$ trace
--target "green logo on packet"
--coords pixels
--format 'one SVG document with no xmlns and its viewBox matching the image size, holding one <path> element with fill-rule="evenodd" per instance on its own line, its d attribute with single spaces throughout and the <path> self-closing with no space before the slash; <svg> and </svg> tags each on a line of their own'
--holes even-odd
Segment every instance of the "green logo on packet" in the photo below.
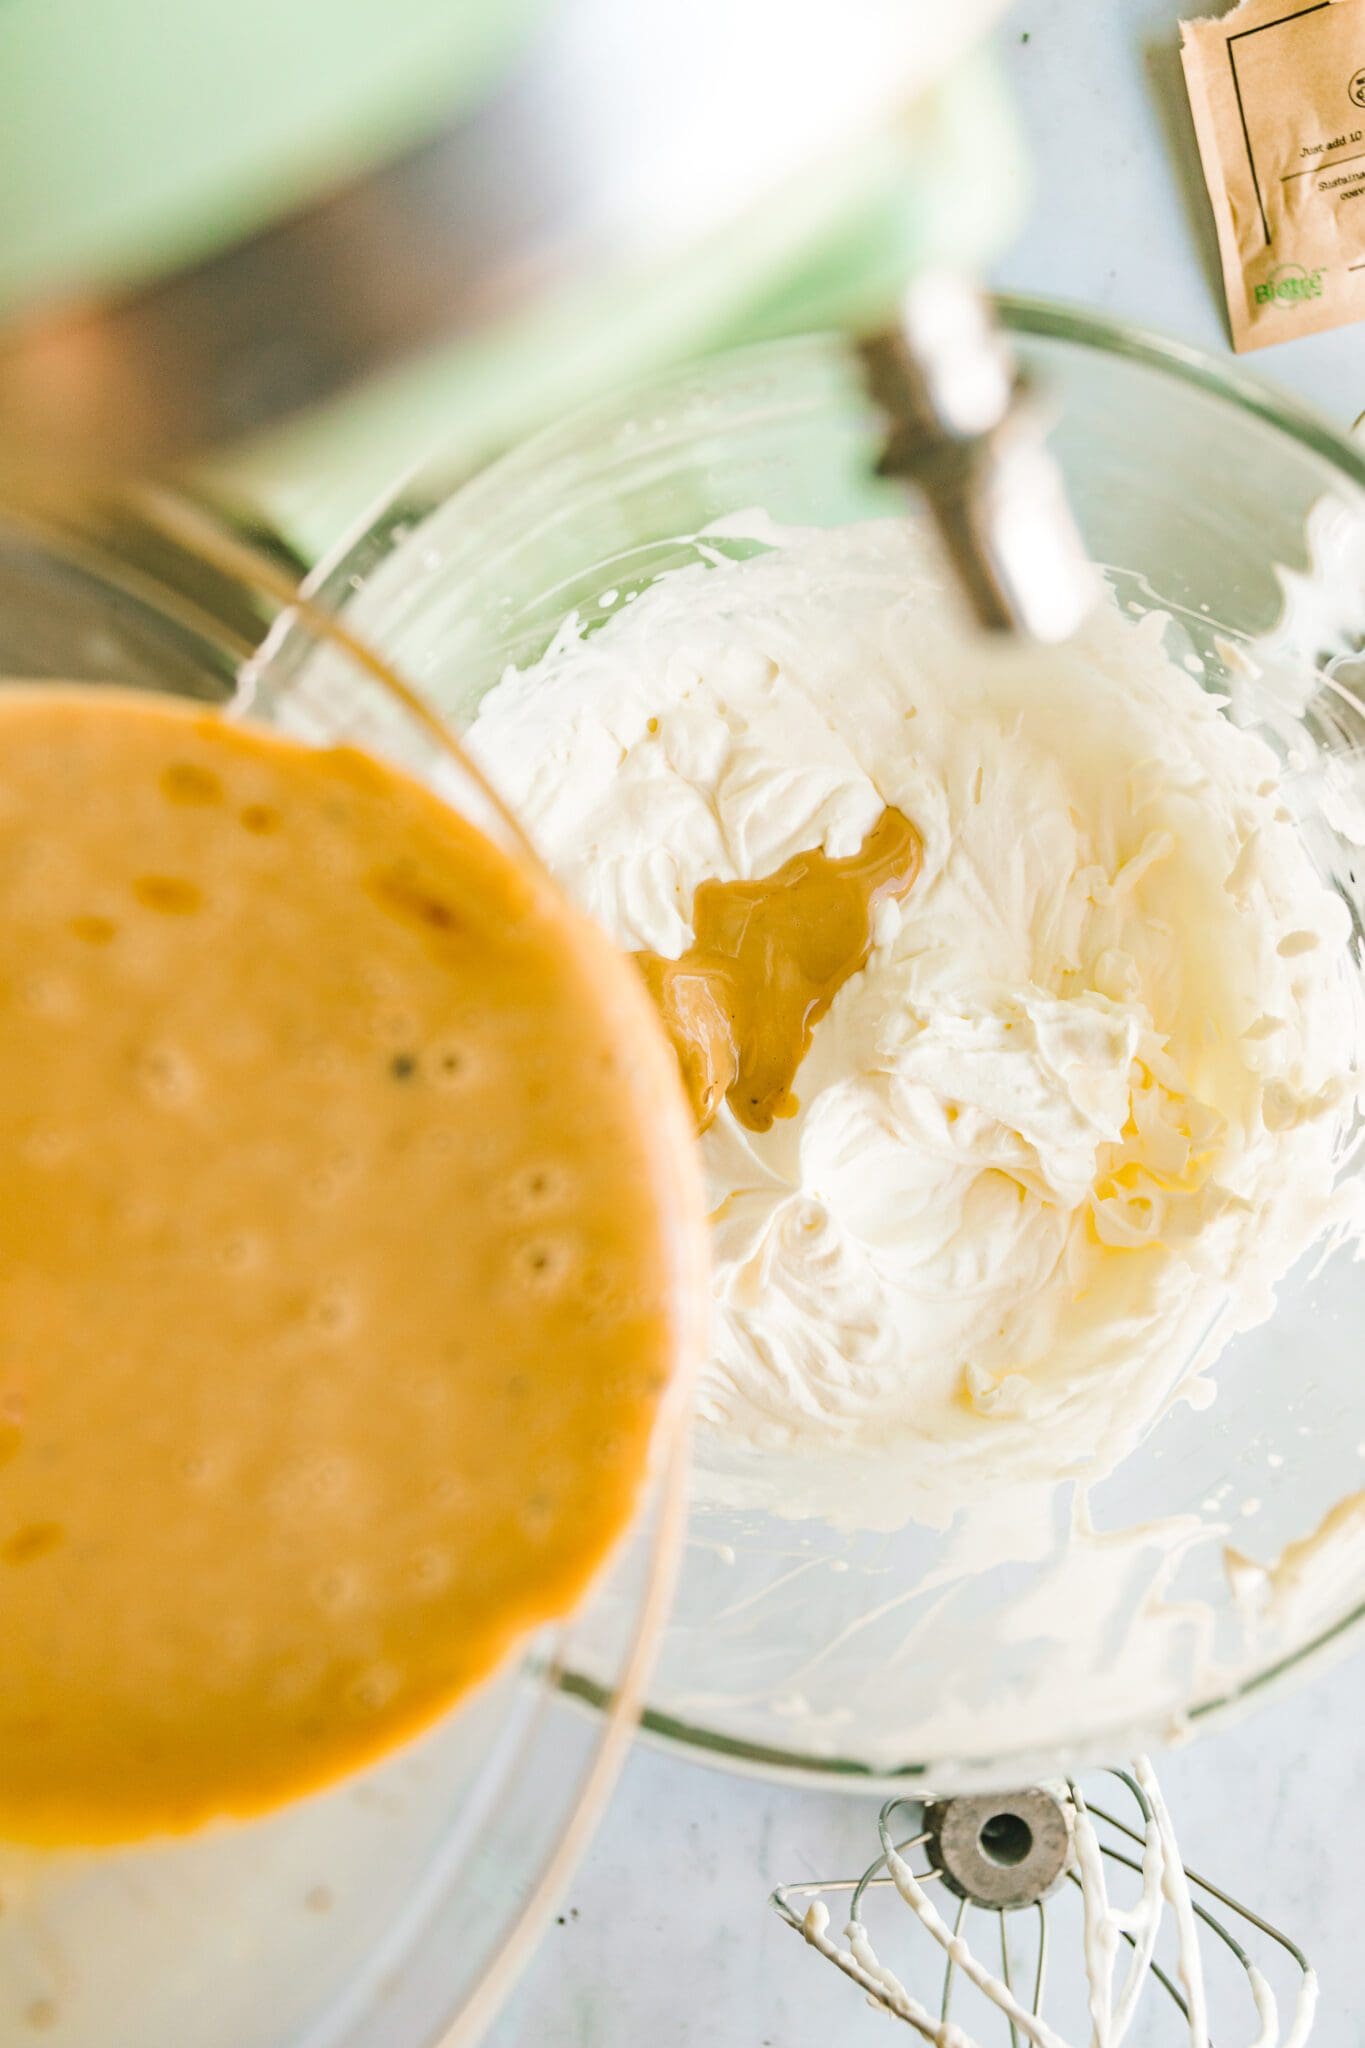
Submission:
<svg viewBox="0 0 1365 2048">
<path fill-rule="evenodd" d="M 1274 303 L 1287 304 L 1300 303 L 1322 296 L 1325 271 L 1322 267 L 1309 271 L 1297 264 L 1284 264 L 1271 273 L 1268 279 L 1254 287 L 1254 302 L 1259 305 Z"/>
</svg>

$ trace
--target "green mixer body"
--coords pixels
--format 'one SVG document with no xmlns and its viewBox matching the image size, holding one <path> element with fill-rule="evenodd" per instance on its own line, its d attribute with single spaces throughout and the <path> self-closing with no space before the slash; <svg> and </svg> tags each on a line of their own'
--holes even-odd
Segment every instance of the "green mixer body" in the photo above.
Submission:
<svg viewBox="0 0 1365 2048">
<path fill-rule="evenodd" d="M 135 290 L 232 245 L 406 150 L 499 90 L 554 14 L 549 0 L 197 0 L 0 0 L 0 323 Z M 894 119 L 871 122 L 769 193 L 651 251 L 603 249 L 486 323 L 366 378 L 307 412 L 214 457 L 214 485 L 265 511 L 305 556 L 316 556 L 403 470 L 433 459 L 452 482 L 563 409 L 691 354 L 798 330 L 877 321 L 909 278 L 931 265 L 981 270 L 1015 226 L 1025 182 L 1012 114 L 985 41 L 953 32 L 962 47 L 908 86 Z M 978 0 L 983 28 L 996 7 Z"/>
<path fill-rule="evenodd" d="M 544 0 L 262 0 L 4 0 L 0 7 L 0 317 L 71 294 L 132 287 L 246 234 L 410 143 L 484 93 L 532 29 Z"/>
</svg>

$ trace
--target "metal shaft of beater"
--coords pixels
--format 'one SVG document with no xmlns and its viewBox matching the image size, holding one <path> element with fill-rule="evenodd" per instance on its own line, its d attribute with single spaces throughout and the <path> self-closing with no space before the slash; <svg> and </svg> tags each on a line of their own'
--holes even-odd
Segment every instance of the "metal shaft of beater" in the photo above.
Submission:
<svg viewBox="0 0 1365 2048">
<path fill-rule="evenodd" d="M 885 417 L 888 432 L 878 472 L 920 487 L 977 621 L 987 629 L 1051 644 L 1072 634 L 1096 599 L 1098 583 L 1066 498 L 1060 471 L 1046 447 L 1043 413 L 983 292 L 954 272 L 933 271 L 913 280 L 899 299 L 896 325 L 859 343 L 867 389 Z"/>
</svg>

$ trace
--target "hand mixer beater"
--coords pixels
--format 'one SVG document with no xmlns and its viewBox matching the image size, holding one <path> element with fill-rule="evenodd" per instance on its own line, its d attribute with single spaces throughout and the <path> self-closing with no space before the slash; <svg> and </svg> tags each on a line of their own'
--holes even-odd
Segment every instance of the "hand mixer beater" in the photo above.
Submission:
<svg viewBox="0 0 1365 2048">
<path fill-rule="evenodd" d="M 1305 2048 L 1317 2001 L 1317 1977 L 1301 1949 L 1277 1927 L 1183 1864 L 1165 1801 L 1149 1761 L 1141 1757 L 1128 1769 L 1110 1769 L 1088 1795 L 1075 1779 L 1003 1795 L 960 1795 L 922 1803 L 893 1797 L 878 1815 L 880 1853 L 859 1877 L 781 1885 L 770 1901 L 783 1920 L 864 1991 L 869 2001 L 937 2048 L 985 2048 L 1007 2038 L 1011 2048 L 1123 2048 L 1145 2021 L 1142 2041 L 1184 2041 L 1191 2048 Z M 919 1937 L 915 1976 L 882 1960 L 889 1941 L 906 1932 L 902 1916 L 877 1911 L 899 1900 L 908 1908 Z M 909 1985 L 933 1972 L 936 1950 L 940 1973 L 937 2009 Z M 830 1901 L 847 1898 L 841 1942 L 834 1933 Z M 959 1986 L 971 1997 L 971 2020 L 961 2020 Z M 1058 1985 L 1057 1949 L 1065 1951 L 1065 1979 Z M 1130 1891 L 1124 1904 L 1110 1890 L 1115 1881 Z M 986 1928 L 980 1952 L 969 1938 Z M 1154 2008 L 1165 1999 L 1169 2025 Z"/>
</svg>

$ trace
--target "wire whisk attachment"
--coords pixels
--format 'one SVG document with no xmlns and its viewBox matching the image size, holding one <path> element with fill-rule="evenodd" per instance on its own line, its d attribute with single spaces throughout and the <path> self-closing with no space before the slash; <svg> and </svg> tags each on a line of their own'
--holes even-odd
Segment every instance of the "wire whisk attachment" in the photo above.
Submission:
<svg viewBox="0 0 1365 2048">
<path fill-rule="evenodd" d="M 1216 2048 L 1305 2048 L 1316 2008 L 1317 1977 L 1298 1944 L 1253 1910 L 1183 1864 L 1161 1789 L 1146 1758 L 1096 1775 L 1104 1789 L 1089 1799 L 1076 1780 L 1034 1786 L 1012 1795 L 967 1795 L 934 1801 L 889 1800 L 879 1815 L 880 1853 L 859 1878 L 782 1885 L 770 1901 L 781 1917 L 880 2006 L 938 2048 L 1123 2048 L 1149 1999 L 1165 2003 L 1169 2026 L 1141 2037 L 1205 2048 Z M 882 1959 L 889 1941 L 906 1934 L 898 1902 L 908 1907 L 921 1940 L 921 1984 L 937 1973 L 936 2005 Z M 831 1935 L 831 1897 L 848 1900 L 842 1942 Z"/>
</svg>

